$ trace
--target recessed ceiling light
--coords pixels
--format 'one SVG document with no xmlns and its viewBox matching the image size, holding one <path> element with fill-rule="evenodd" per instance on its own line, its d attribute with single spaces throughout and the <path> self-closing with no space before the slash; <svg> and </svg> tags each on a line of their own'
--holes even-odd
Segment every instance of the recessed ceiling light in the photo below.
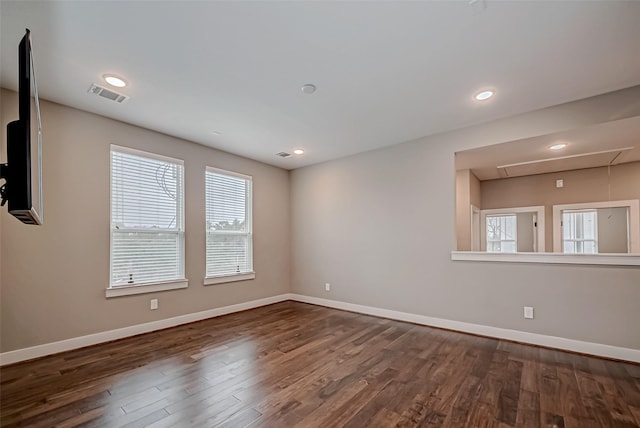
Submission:
<svg viewBox="0 0 640 428">
<path fill-rule="evenodd" d="M 549 147 L 550 150 L 560 150 L 566 147 L 568 145 L 565 143 L 559 143 L 561 144 L 556 144 Z"/>
<path fill-rule="evenodd" d="M 222 132 L 218 131 L 211 131 L 211 134 L 215 136 L 219 136 L 222 135 Z"/>
<path fill-rule="evenodd" d="M 297 149 L 293 150 L 293 153 L 297 155 L 305 154 L 303 153 L 306 152 L 302 149 Z"/>
<path fill-rule="evenodd" d="M 103 76 L 104 80 L 109 84 L 113 86 L 121 88 L 122 87 L 124 87 L 128 84 L 123 79 L 118 77 L 114 75 L 107 74 Z"/>
<path fill-rule="evenodd" d="M 316 90 L 317 89 L 315 85 L 311 84 L 306 84 L 301 87 L 301 91 L 306 94 L 313 94 Z"/>
<path fill-rule="evenodd" d="M 476 94 L 474 98 L 479 101 L 483 101 L 488 99 L 492 97 L 494 94 L 494 92 L 489 90 L 481 92 L 477 94 Z"/>
</svg>

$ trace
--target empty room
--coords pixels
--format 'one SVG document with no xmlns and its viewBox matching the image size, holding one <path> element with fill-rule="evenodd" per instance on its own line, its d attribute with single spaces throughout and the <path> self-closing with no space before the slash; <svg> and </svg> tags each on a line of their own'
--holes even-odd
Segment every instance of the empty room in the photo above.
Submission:
<svg viewBox="0 0 640 428">
<path fill-rule="evenodd" d="M 120 1 L 2 0 L 0 10 L 0 426 L 5 427 L 539 427 L 640 427 L 640 1 Z"/>
</svg>

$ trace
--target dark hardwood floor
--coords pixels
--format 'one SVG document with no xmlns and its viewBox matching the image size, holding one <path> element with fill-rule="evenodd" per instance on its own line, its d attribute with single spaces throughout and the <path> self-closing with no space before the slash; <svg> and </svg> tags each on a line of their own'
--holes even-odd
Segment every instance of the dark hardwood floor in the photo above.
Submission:
<svg viewBox="0 0 640 428">
<path fill-rule="evenodd" d="M 356 427 L 633 427 L 640 426 L 640 366 L 467 335 L 299 303 L 286 302 L 1 368 L 1 426 L 6 427 L 75 427 L 143 427 Z"/>
</svg>

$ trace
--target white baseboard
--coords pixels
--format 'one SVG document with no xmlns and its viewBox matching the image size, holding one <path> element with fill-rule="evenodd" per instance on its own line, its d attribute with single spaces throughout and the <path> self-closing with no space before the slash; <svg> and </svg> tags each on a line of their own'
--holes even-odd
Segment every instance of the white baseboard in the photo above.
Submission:
<svg viewBox="0 0 640 428">
<path fill-rule="evenodd" d="M 291 293 L 279 295 L 209 310 L 93 334 L 21 349 L 0 353 L 0 366 L 98 344 L 219 316 L 280 302 L 290 300 L 370 315 L 418 324 L 503 339 L 597 356 L 640 363 L 640 350 L 613 346 L 558 337 L 456 321 L 337 301 Z"/>
<path fill-rule="evenodd" d="M 0 354 L 0 366 L 28 360 L 75 349 L 124 338 L 193 322 L 276 303 L 291 299 L 288 293 L 251 301 L 213 309 L 160 320 L 122 328 L 69 339 L 11 351 Z"/>
<path fill-rule="evenodd" d="M 570 351 L 597 356 L 640 363 L 640 349 L 625 348 L 546 335 L 475 324 L 438 318 L 355 304 L 297 294 L 288 294 L 291 300 L 370 315 L 418 324 L 485 336 Z"/>
</svg>

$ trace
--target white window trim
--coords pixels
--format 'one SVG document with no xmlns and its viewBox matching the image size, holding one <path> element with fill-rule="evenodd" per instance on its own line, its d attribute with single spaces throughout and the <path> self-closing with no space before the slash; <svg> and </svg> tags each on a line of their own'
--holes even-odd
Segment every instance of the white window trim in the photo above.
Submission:
<svg viewBox="0 0 640 428">
<path fill-rule="evenodd" d="M 470 245 L 471 251 L 479 251 L 482 246 L 482 237 L 481 239 L 482 231 L 481 233 L 482 225 L 482 221 L 480 217 L 481 209 L 471 203 L 470 208 L 470 216 L 471 234 Z M 478 225 L 474 225 L 474 221 L 476 214 L 478 221 Z"/>
<path fill-rule="evenodd" d="M 253 181 L 253 177 L 252 176 L 243 174 L 214 167 L 208 166 L 206 166 L 206 172 L 216 173 L 218 174 L 236 177 L 239 178 L 251 181 Z"/>
<path fill-rule="evenodd" d="M 106 289 L 106 297 L 109 298 L 116 297 L 139 294 L 158 292 L 171 290 L 188 288 L 188 279 L 180 279 L 180 280 L 161 282 L 148 283 L 126 286 L 117 286 Z"/>
<path fill-rule="evenodd" d="M 206 276 L 203 281 L 203 285 L 211 285 L 223 283 L 250 280 L 255 279 L 253 243 L 253 177 L 251 176 L 206 165 L 205 172 L 209 172 L 224 175 L 231 176 L 247 180 L 251 183 L 251 191 L 249 197 L 246 202 L 247 203 L 246 214 L 246 220 L 249 226 L 247 234 L 250 238 L 249 243 L 249 250 L 251 254 L 251 265 L 252 271 L 248 272 L 235 273 L 226 275 Z M 205 273 L 206 269 L 207 233 L 205 230 Z M 206 192 L 206 178 L 205 180 L 205 194 Z"/>
<path fill-rule="evenodd" d="M 245 273 L 236 274 L 205 277 L 203 283 L 205 285 L 212 285 L 216 284 L 232 282 L 250 280 L 255 279 L 255 272 L 247 272 Z"/>
<path fill-rule="evenodd" d="M 481 252 L 486 252 L 486 215 L 502 215 L 535 212 L 537 216 L 536 241 L 537 245 L 536 252 L 544 252 L 546 247 L 545 244 L 545 206 L 530 206 L 526 207 L 521 207 L 480 210 L 480 238 Z M 517 247 L 517 240 L 516 242 L 516 249 Z"/>
<path fill-rule="evenodd" d="M 118 297 L 129 295 L 141 294 L 188 288 L 188 281 L 185 277 L 169 281 L 162 281 L 129 285 L 111 286 L 111 248 L 112 244 L 111 221 L 112 204 L 111 191 L 111 176 L 113 168 L 112 162 L 113 158 L 111 154 L 112 151 L 138 156 L 181 165 L 184 173 L 184 160 L 122 146 L 110 144 L 109 160 L 110 188 L 109 193 L 110 241 L 109 277 L 108 286 L 105 291 L 106 298 Z M 185 235 L 184 225 L 185 215 L 183 210 L 182 217 L 182 229 L 181 233 L 183 250 L 186 251 L 184 239 Z M 186 189 L 183 189 L 183 209 L 184 211 L 185 199 Z M 183 269 L 186 269 L 186 253 L 184 255 Z M 183 187 L 184 185 L 184 175 L 183 177 Z"/>
<path fill-rule="evenodd" d="M 629 245 L 630 253 L 636 254 L 640 254 L 640 200 L 621 200 L 619 201 L 593 202 L 587 203 L 565 204 L 553 206 L 553 252 L 563 254 L 562 239 L 562 229 L 561 225 L 562 217 L 562 211 L 567 210 L 596 209 L 629 207 Z"/>
<path fill-rule="evenodd" d="M 451 251 L 451 260 L 456 261 L 468 261 L 526 263 L 561 264 L 586 265 L 636 266 L 640 266 L 640 255 L 636 254 L 575 254 L 553 253 L 491 253 L 481 252 Z"/>
</svg>

